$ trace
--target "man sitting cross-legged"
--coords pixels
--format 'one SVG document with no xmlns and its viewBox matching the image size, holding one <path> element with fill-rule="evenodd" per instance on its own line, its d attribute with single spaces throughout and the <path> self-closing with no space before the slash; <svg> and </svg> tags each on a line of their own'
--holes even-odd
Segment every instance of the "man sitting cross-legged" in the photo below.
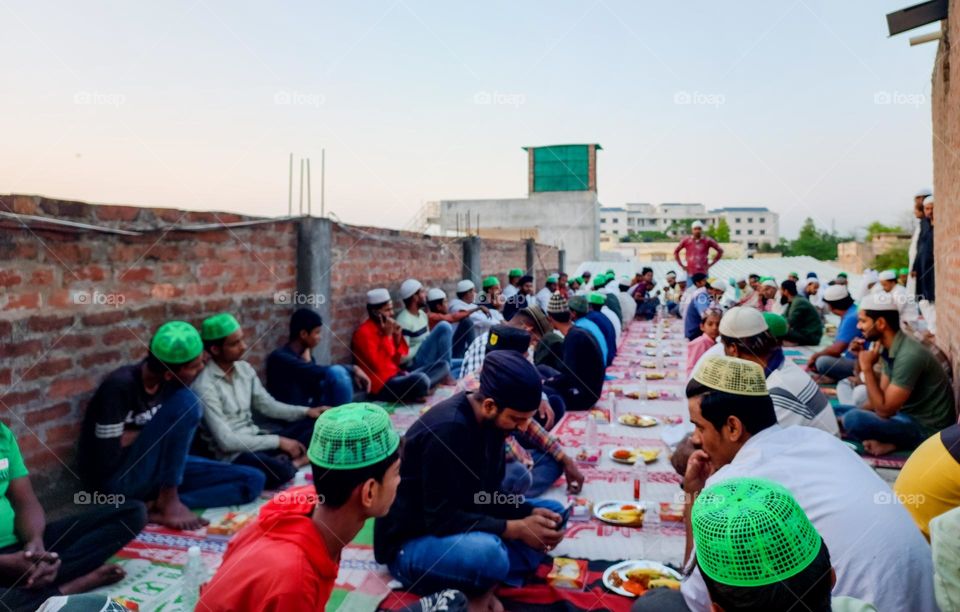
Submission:
<svg viewBox="0 0 960 612">
<path fill-rule="evenodd" d="M 193 384 L 193 388 L 204 403 L 204 436 L 212 454 L 219 460 L 254 468 L 264 472 L 267 489 L 274 489 L 293 478 L 298 467 L 306 464 L 305 451 L 316 419 L 324 407 L 294 406 L 277 401 L 264 388 L 252 366 L 242 358 L 247 349 L 242 328 L 230 313 L 221 313 L 203 320 L 201 335 L 211 358 Z M 274 434 L 254 423 L 253 412 L 284 423 Z"/>
<path fill-rule="evenodd" d="M 834 315 L 839 316 L 840 320 L 833 343 L 811 355 L 807 363 L 808 370 L 819 374 L 821 382 L 838 381 L 851 377 L 854 373 L 856 356 L 847 349 L 854 339 L 863 337 L 857 326 L 858 320 L 858 308 L 845 286 L 836 284 L 828 287 L 823 296 L 824 303 Z"/>
<path fill-rule="evenodd" d="M 271 396 L 284 403 L 300 406 L 313 406 L 318 405 L 335 407 L 352 401 L 355 387 L 364 392 L 369 390 L 370 382 L 365 373 L 356 365 L 319 365 L 315 360 L 314 351 L 320 342 L 323 322 L 320 314 L 309 308 L 300 308 L 292 314 L 289 326 L 289 342 L 270 353 L 266 361 L 266 387 Z"/>
<path fill-rule="evenodd" d="M 900 449 L 912 450 L 930 436 L 955 422 L 954 397 L 948 378 L 931 351 L 900 329 L 899 306 L 888 293 L 866 295 L 861 301 L 858 312 L 858 326 L 867 341 L 872 343 L 871 349 L 858 349 L 858 359 L 868 397 L 862 408 L 840 405 L 836 409 L 848 437 L 862 441 L 865 449 L 872 454 L 881 455 Z M 873 369 L 878 360 L 882 360 L 883 373 L 879 379 Z"/>
<path fill-rule="evenodd" d="M 201 400 L 189 387 L 203 367 L 203 343 L 197 330 L 187 322 L 171 321 L 161 326 L 153 337 L 147 357 L 140 363 L 121 367 L 110 374 L 96 391 L 86 410 L 78 455 L 78 460 L 86 485 L 92 490 L 123 495 L 128 498 L 147 502 L 150 520 L 177 529 L 197 529 L 208 522 L 191 512 L 189 508 L 206 508 L 247 503 L 256 498 L 264 487 L 264 475 L 258 470 L 187 455 L 203 411 Z"/>
<path fill-rule="evenodd" d="M 355 330 L 352 340 L 352 351 L 358 365 L 370 380 L 370 392 L 376 399 L 393 402 L 415 402 L 424 399 L 432 388 L 450 375 L 449 364 L 443 360 L 409 371 L 402 370 L 400 364 L 409 351 L 409 347 L 402 333 L 402 328 L 394 318 L 394 308 L 388 291 L 382 287 L 367 291 L 367 319 Z"/>
<path fill-rule="evenodd" d="M 395 317 L 408 346 L 408 353 L 401 358 L 400 365 L 411 370 L 427 367 L 439 362 L 445 363 L 449 371 L 453 371 L 454 364 L 452 355 L 453 327 L 449 321 L 438 320 L 431 328 L 430 319 L 427 313 L 427 293 L 420 282 L 415 279 L 407 279 L 401 285 L 399 293 L 405 308 Z"/>
<path fill-rule="evenodd" d="M 0 610 L 34 611 L 49 597 L 79 593 L 119 581 L 126 575 L 122 567 L 104 562 L 136 536 L 146 523 L 146 509 L 141 502 L 119 498 L 106 500 L 111 504 L 91 507 L 86 512 L 47 523 L 43 509 L 34 492 L 15 435 L 5 424 L 0 423 Z M 75 494 L 75 503 L 86 504 L 97 501 L 88 491 Z"/>
<path fill-rule="evenodd" d="M 691 505 L 704 488 L 734 478 L 744 477 L 769 479 L 785 487 L 795 497 L 832 552 L 838 581 L 832 593 L 880 603 L 885 610 L 935 610 L 930 549 L 904 507 L 894 501 L 889 487 L 864 461 L 837 438 L 814 427 L 780 427 L 766 385 L 763 369 L 758 364 L 730 357 L 711 357 L 703 359 L 686 389 L 695 450 L 690 457 L 683 480 L 687 518 Z M 690 609 L 698 612 L 710 610 L 710 596 L 699 571 L 695 570 L 681 584 L 682 599 Z M 697 556 L 688 523 L 686 555 L 691 565 Z M 665 610 L 666 606 L 647 604 L 634 610 Z M 896 550 L 895 563 L 889 556 Z"/>
<path fill-rule="evenodd" d="M 553 500 L 531 501 L 499 491 L 504 475 L 504 441 L 511 432 L 527 427 L 541 402 L 541 381 L 536 369 L 521 355 L 512 351 L 497 351 L 486 355 L 480 377 L 480 391 L 462 392 L 432 407 L 408 429 L 397 499 L 387 516 L 375 522 L 374 551 L 377 562 L 387 564 L 392 575 L 406 587 L 425 592 L 447 587 L 459 588 L 469 594 L 485 592 L 500 583 L 519 585 L 538 565 L 544 554 L 562 540 L 559 519 L 562 506 Z"/>
</svg>

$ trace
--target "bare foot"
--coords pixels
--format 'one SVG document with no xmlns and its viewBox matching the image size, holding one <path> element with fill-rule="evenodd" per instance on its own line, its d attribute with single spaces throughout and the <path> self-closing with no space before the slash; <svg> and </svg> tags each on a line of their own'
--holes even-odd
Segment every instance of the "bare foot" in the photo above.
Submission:
<svg viewBox="0 0 960 612">
<path fill-rule="evenodd" d="M 178 499 L 175 503 L 170 503 L 161 508 L 159 506 L 148 514 L 149 521 L 163 525 L 178 530 L 196 530 L 206 525 L 210 522 L 195 514 Z"/>
<path fill-rule="evenodd" d="M 885 443 L 874 440 L 863 440 L 863 446 L 866 452 L 875 456 L 880 456 L 888 454 L 896 450 L 896 445 L 891 443 Z"/>
<path fill-rule="evenodd" d="M 124 569 L 118 565 L 114 564 L 105 564 L 91 572 L 63 584 L 59 587 L 59 591 L 64 595 L 69 595 L 86 592 L 106 585 L 113 584 L 123 579 L 126 575 Z"/>
</svg>

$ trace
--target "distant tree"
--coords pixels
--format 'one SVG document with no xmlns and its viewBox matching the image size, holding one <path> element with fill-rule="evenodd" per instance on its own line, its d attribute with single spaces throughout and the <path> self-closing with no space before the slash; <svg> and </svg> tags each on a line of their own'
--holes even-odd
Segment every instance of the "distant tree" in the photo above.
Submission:
<svg viewBox="0 0 960 612">
<path fill-rule="evenodd" d="M 713 238 L 718 242 L 725 243 L 730 241 L 730 228 L 725 217 L 721 217 L 719 222 L 717 225 L 709 227 L 706 231 L 707 235 Z"/>
<path fill-rule="evenodd" d="M 897 270 L 907 267 L 909 263 L 908 249 L 900 247 L 894 247 L 876 256 L 872 263 L 872 267 L 877 270 L 882 270 L 893 269 Z"/>
<path fill-rule="evenodd" d="M 904 233 L 904 230 L 899 226 L 888 226 L 878 221 L 874 221 L 867 226 L 867 233 L 866 240 L 869 241 L 873 239 L 873 237 L 879 234 L 890 233 Z"/>
<path fill-rule="evenodd" d="M 620 238 L 620 242 L 625 243 L 648 242 L 668 242 L 673 240 L 666 234 L 658 231 L 631 231 L 627 234 L 629 235 Z"/>
<path fill-rule="evenodd" d="M 815 225 L 813 219 L 808 217 L 804 222 L 796 239 L 792 241 L 781 240 L 781 245 L 787 248 L 781 252 L 786 256 L 810 256 L 820 260 L 835 260 L 837 256 L 837 244 L 851 239 L 834 233 L 818 230 Z"/>
</svg>

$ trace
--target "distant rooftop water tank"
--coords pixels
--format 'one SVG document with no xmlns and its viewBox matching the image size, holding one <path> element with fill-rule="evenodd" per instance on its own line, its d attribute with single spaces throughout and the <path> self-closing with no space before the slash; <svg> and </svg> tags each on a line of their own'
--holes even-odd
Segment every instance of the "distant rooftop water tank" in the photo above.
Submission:
<svg viewBox="0 0 960 612">
<path fill-rule="evenodd" d="M 528 153 L 528 193 L 556 191 L 597 191 L 596 176 L 596 151 L 602 148 L 597 144 L 569 144 L 537 147 L 523 147 Z"/>
</svg>

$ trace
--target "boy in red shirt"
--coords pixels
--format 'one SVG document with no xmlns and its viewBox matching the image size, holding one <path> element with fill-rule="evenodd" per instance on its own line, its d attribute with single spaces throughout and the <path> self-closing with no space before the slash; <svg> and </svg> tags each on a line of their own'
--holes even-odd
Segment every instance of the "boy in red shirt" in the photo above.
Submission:
<svg viewBox="0 0 960 612">
<path fill-rule="evenodd" d="M 218 573 L 203 587 L 197 609 L 209 612 L 275 611 L 290 612 L 323 610 L 333 588 L 343 547 L 355 537 L 369 517 L 384 517 L 393 502 L 400 479 L 400 439 L 384 410 L 375 404 L 345 404 L 328 410 L 317 419 L 307 454 L 312 465 L 314 485 L 291 489 L 280 493 L 263 507 L 256 522 L 242 530 L 230 544 Z"/>
</svg>

